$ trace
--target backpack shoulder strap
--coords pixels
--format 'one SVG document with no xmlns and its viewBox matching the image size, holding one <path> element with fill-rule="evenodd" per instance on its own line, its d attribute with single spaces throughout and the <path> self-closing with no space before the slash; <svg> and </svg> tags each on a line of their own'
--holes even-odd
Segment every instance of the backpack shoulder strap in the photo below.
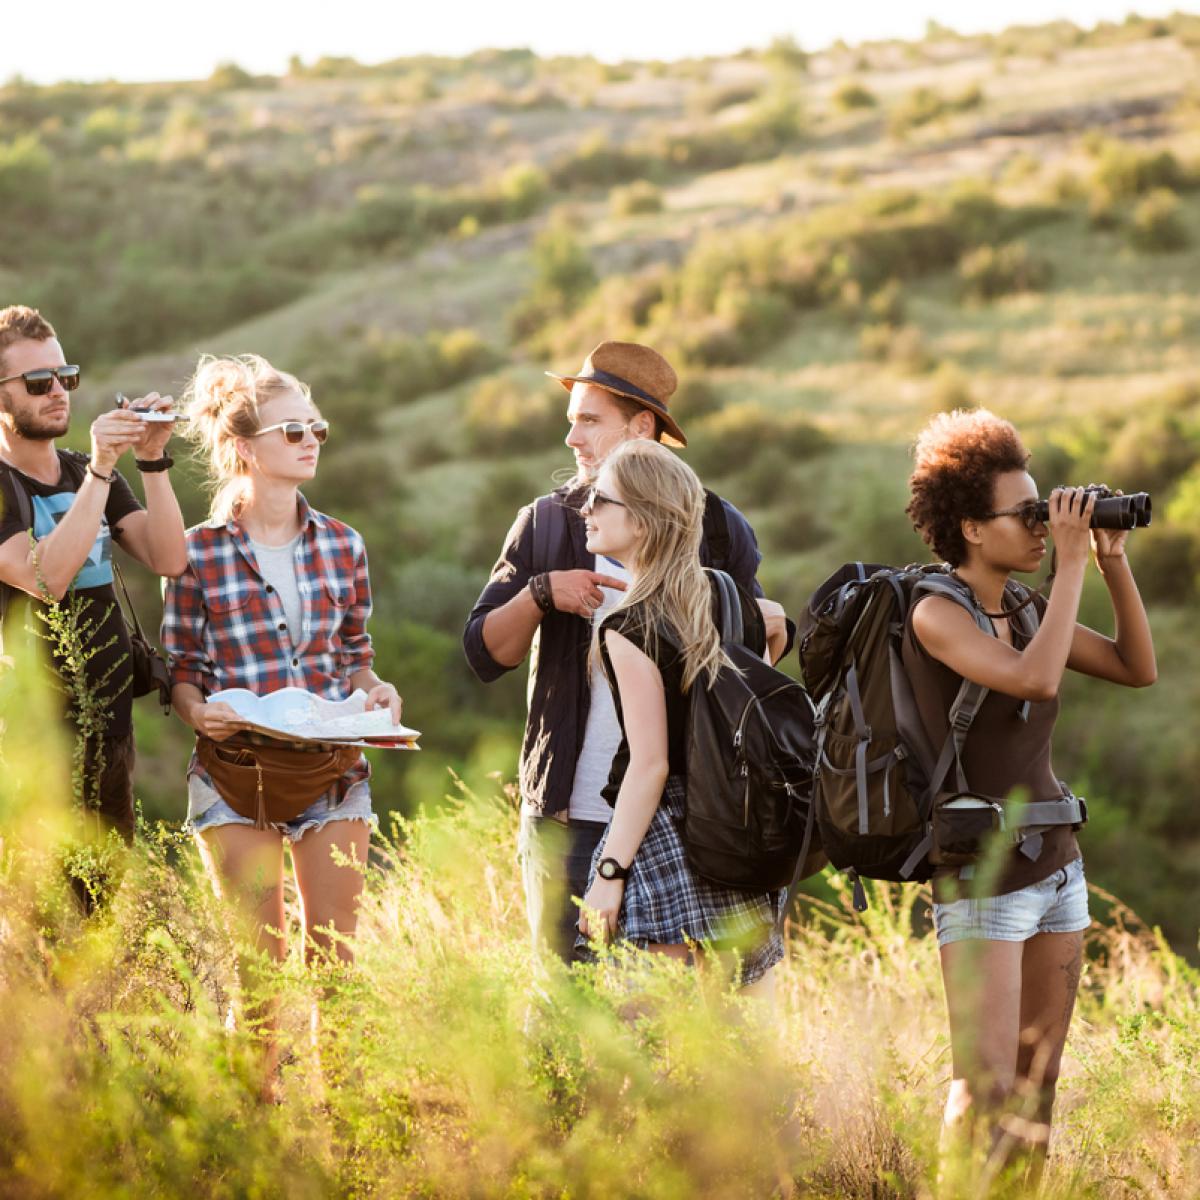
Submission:
<svg viewBox="0 0 1200 1200">
<path fill-rule="evenodd" d="M 10 484 L 17 510 L 17 514 L 22 524 L 31 530 L 34 523 L 31 498 L 21 481 L 19 474 L 4 463 L 0 463 L 0 471 L 3 471 Z M 10 598 L 14 591 L 11 585 L 0 582 L 0 624 L 2 624 L 6 615 Z"/>
<path fill-rule="evenodd" d="M 539 497 L 534 503 L 532 514 L 533 535 L 532 574 L 541 574 L 553 569 L 562 545 L 568 534 L 566 506 L 561 497 L 553 493 Z"/>
<path fill-rule="evenodd" d="M 736 583 L 725 571 L 711 568 L 706 572 L 714 578 L 717 584 L 717 591 L 720 619 L 720 633 L 722 641 L 741 645 L 745 643 L 745 634 L 741 603 Z"/>
<path fill-rule="evenodd" d="M 708 551 L 713 569 L 724 571 L 729 561 L 731 542 L 727 514 L 721 497 L 709 489 L 705 489 L 705 504 L 703 517 L 702 536 Z"/>
</svg>

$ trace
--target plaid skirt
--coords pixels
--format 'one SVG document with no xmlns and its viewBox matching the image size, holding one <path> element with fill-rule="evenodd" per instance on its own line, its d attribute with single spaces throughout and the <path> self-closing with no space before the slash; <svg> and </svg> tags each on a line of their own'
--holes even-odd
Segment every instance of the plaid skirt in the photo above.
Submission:
<svg viewBox="0 0 1200 1200">
<path fill-rule="evenodd" d="M 681 833 L 686 795 L 684 776 L 670 776 L 645 836 L 631 864 L 618 921 L 617 937 L 638 945 L 699 943 L 707 948 L 739 955 L 740 986 L 751 984 L 784 957 L 783 939 L 774 926 L 784 899 L 783 891 L 760 893 L 722 887 L 695 874 L 688 865 Z M 607 833 L 594 852 L 588 886 L 594 881 L 597 864 L 605 854 Z M 581 935 L 578 944 L 581 949 L 589 944 Z"/>
</svg>

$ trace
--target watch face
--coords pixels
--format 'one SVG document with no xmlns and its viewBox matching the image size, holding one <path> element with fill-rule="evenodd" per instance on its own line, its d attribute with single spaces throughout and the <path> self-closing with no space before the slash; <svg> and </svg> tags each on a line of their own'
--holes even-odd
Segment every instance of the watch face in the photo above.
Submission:
<svg viewBox="0 0 1200 1200">
<path fill-rule="evenodd" d="M 598 865 L 598 874 L 603 878 L 607 880 L 612 880 L 622 878 L 625 872 L 618 862 L 612 858 L 604 858 Z"/>
</svg>

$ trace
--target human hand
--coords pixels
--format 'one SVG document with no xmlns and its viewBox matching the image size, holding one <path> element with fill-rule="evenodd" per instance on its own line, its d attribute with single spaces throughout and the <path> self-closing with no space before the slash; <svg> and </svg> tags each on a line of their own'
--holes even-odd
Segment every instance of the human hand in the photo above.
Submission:
<svg viewBox="0 0 1200 1200">
<path fill-rule="evenodd" d="M 201 734 L 215 741 L 223 741 L 240 731 L 248 727 L 249 723 L 228 704 L 223 702 L 208 702 L 196 705 L 191 714 L 193 727 Z"/>
<path fill-rule="evenodd" d="M 786 615 L 783 606 L 778 602 L 763 598 L 757 598 L 756 602 L 763 616 L 767 643 L 772 662 L 777 661 L 786 643 L 787 637 Z"/>
<path fill-rule="evenodd" d="M 91 465 L 97 472 L 110 476 L 120 456 L 134 446 L 140 445 L 147 428 L 145 422 L 124 408 L 103 412 L 91 425 Z"/>
<path fill-rule="evenodd" d="M 149 422 L 139 418 L 142 427 L 143 435 L 135 450 L 135 457 L 144 462 L 155 461 L 163 457 L 166 445 L 174 431 L 175 421 Z M 149 411 L 164 412 L 170 410 L 173 405 L 173 399 L 170 395 L 162 396 L 153 391 L 144 396 L 126 401 L 123 407 L 126 411 L 141 412 Z"/>
<path fill-rule="evenodd" d="M 1125 558 L 1125 545 L 1129 530 L 1113 529 L 1092 529 L 1091 534 L 1091 548 L 1097 567 L 1103 575 L 1106 560 L 1119 560 Z M 1120 489 L 1111 492 L 1115 496 L 1124 495 Z"/>
<path fill-rule="evenodd" d="M 625 881 L 620 879 L 608 880 L 596 877 L 583 900 L 578 925 L 580 932 L 586 937 L 597 937 L 606 942 L 615 936 L 620 909 L 623 901 Z"/>
<path fill-rule="evenodd" d="M 558 610 L 590 619 L 595 609 L 603 603 L 604 598 L 601 586 L 626 591 L 626 584 L 619 579 L 586 569 L 550 571 L 549 580 L 554 607 Z"/>
<path fill-rule="evenodd" d="M 1085 564 L 1092 538 L 1090 523 L 1097 497 L 1096 492 L 1087 492 L 1082 487 L 1055 488 L 1049 499 L 1049 519 L 1047 524 L 1054 541 L 1060 565 L 1075 564 Z"/>
<path fill-rule="evenodd" d="M 380 682 L 369 690 L 366 697 L 366 710 L 372 710 L 382 708 L 390 709 L 393 725 L 400 725 L 402 706 L 402 699 L 399 695 L 396 688 L 390 683 Z"/>
</svg>

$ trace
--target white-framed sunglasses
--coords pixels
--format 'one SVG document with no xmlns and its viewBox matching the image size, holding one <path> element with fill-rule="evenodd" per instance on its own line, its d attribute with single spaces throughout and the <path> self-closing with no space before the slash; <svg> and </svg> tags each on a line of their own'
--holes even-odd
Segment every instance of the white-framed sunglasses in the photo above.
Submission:
<svg viewBox="0 0 1200 1200">
<path fill-rule="evenodd" d="M 302 442 L 306 431 L 311 431 L 317 443 L 325 443 L 329 433 L 329 422 L 324 419 L 305 421 L 286 421 L 275 424 L 257 431 L 253 436 L 258 437 L 277 430 L 283 431 L 285 441 L 289 444 L 296 445 Z"/>
</svg>

